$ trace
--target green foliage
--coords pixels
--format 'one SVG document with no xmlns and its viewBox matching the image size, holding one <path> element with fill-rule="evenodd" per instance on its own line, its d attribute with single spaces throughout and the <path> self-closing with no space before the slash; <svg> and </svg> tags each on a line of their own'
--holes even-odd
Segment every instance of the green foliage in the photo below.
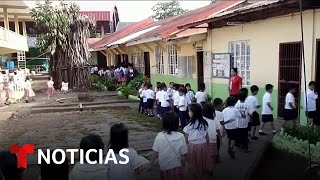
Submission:
<svg viewBox="0 0 320 180">
<path fill-rule="evenodd" d="M 91 82 L 92 84 L 100 82 L 100 76 L 96 75 L 92 75 L 91 78 Z"/>
<path fill-rule="evenodd" d="M 102 91 L 106 91 L 107 89 L 107 88 L 102 82 L 98 81 L 97 83 L 93 83 L 92 86 L 94 89 L 100 92 Z"/>
<path fill-rule="evenodd" d="M 97 75 L 92 75 L 91 78 L 91 83 L 94 89 L 98 91 L 107 91 L 105 90 L 111 91 L 115 91 L 117 88 L 117 83 L 116 79 L 112 77 L 107 77 L 105 80 L 104 78 Z"/>
<path fill-rule="evenodd" d="M 116 91 L 118 84 L 117 86 L 117 82 L 115 78 L 111 77 L 107 77 L 104 83 L 107 88 L 108 91 Z"/>
<path fill-rule="evenodd" d="M 159 2 L 154 6 L 152 8 L 153 13 L 152 18 L 154 18 L 158 20 L 164 19 L 170 17 L 176 16 L 182 14 L 187 11 L 183 9 L 178 1 L 174 0 L 170 1 L 164 2 Z"/>
<path fill-rule="evenodd" d="M 129 97 L 129 95 L 136 95 L 138 94 L 138 90 L 141 84 L 145 82 L 148 82 L 148 79 L 142 75 L 138 75 L 138 76 L 129 82 L 129 83 L 121 85 L 121 86 L 117 88 L 117 91 L 121 92 L 121 95 L 128 99 Z"/>
<path fill-rule="evenodd" d="M 302 126 L 297 128 L 291 127 L 293 126 L 289 126 L 284 128 L 284 132 L 290 135 L 299 139 L 306 140 L 308 140 L 308 132 L 309 130 L 310 139 L 310 143 L 312 144 L 316 144 L 316 143 L 320 142 L 320 131 L 318 129 L 314 128 L 310 128 L 310 131 L 309 128 L 306 126 Z"/>
</svg>

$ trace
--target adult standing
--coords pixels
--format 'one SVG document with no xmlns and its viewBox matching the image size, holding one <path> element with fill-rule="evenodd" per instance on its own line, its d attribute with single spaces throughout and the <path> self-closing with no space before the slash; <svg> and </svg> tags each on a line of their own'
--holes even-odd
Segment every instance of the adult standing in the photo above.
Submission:
<svg viewBox="0 0 320 180">
<path fill-rule="evenodd" d="M 238 98 L 238 97 L 240 90 L 242 87 L 242 79 L 238 74 L 238 69 L 236 68 L 232 68 L 231 71 L 231 77 L 229 81 L 229 95 L 236 98 L 237 100 Z"/>
</svg>

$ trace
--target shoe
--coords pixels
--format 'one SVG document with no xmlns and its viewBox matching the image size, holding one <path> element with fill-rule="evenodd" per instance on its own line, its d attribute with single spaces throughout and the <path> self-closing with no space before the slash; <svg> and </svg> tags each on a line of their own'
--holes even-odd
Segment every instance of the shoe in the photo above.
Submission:
<svg viewBox="0 0 320 180">
<path fill-rule="evenodd" d="M 150 117 L 154 117 L 154 114 L 150 114 Z"/>
<path fill-rule="evenodd" d="M 261 131 L 260 133 L 259 131 L 259 135 L 264 135 L 262 136 L 266 135 L 267 135 L 267 134 Z"/>
<path fill-rule="evenodd" d="M 258 140 L 259 138 L 255 136 L 251 137 L 251 140 Z"/>
</svg>

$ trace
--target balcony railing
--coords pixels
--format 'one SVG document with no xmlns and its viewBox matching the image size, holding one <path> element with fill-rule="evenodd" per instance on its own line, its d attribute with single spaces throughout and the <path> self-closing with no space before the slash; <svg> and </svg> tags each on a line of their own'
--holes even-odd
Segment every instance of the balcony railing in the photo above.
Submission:
<svg viewBox="0 0 320 180">
<path fill-rule="evenodd" d="M 4 28 L 0 26 L 0 54 L 7 54 L 16 52 L 21 51 L 28 51 L 27 37 L 21 35 L 10 30 Z"/>
</svg>

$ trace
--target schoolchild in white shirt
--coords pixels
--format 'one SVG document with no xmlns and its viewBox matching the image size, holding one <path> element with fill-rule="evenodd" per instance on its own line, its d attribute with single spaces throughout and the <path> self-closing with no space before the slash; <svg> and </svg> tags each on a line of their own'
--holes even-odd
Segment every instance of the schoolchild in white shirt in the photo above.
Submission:
<svg viewBox="0 0 320 180">
<path fill-rule="evenodd" d="M 246 101 L 245 101 L 246 103 L 249 107 L 250 120 L 251 128 L 251 140 L 256 140 L 259 138 L 256 136 L 256 132 L 257 126 L 260 126 L 260 116 L 258 112 L 258 110 L 261 106 L 259 104 L 258 100 L 256 96 L 258 94 L 259 90 L 258 86 L 254 85 L 250 87 L 251 93 L 251 95 L 247 97 Z"/>
<path fill-rule="evenodd" d="M 175 84 L 174 87 L 172 99 L 173 99 L 173 103 L 174 113 L 175 111 L 178 115 L 179 113 L 179 107 L 178 109 L 179 101 L 179 95 L 180 97 L 179 92 L 179 90 L 181 86 L 179 84 Z"/>
<path fill-rule="evenodd" d="M 162 121 L 163 131 L 158 134 L 155 139 L 153 147 L 154 154 L 151 160 L 151 166 L 153 165 L 156 159 L 159 159 L 160 175 L 161 179 L 170 180 L 180 180 L 184 179 L 184 166 L 186 163 L 188 149 L 184 135 L 178 132 L 179 124 L 179 118 L 176 113 L 172 112 L 168 112 L 163 115 Z"/>
<path fill-rule="evenodd" d="M 142 84 L 141 85 L 138 92 L 138 96 L 140 100 L 139 107 L 138 112 L 139 110 L 139 113 L 143 114 L 145 111 L 144 106 L 145 108 L 144 103 L 143 93 L 145 90 L 145 85 L 144 83 Z"/>
<path fill-rule="evenodd" d="M 187 90 L 186 96 L 190 99 L 191 102 L 194 102 L 195 98 L 195 96 L 194 92 L 191 88 L 191 86 L 188 82 L 187 84 L 186 82 L 185 87 Z"/>
<path fill-rule="evenodd" d="M 170 109 L 170 99 L 167 92 L 167 87 L 165 83 L 162 83 L 161 88 L 160 95 L 159 93 L 160 109 L 160 117 L 162 118 L 166 112 L 168 112 Z"/>
<path fill-rule="evenodd" d="M 201 179 L 208 171 L 209 170 L 207 166 L 208 164 L 207 159 L 208 161 L 208 151 L 207 144 L 209 143 L 208 130 L 208 123 L 203 117 L 202 109 L 201 105 L 196 103 L 193 103 L 189 105 L 188 113 L 189 111 L 190 123 L 186 126 L 185 126 L 183 130 L 186 135 L 188 144 L 188 160 L 189 170 L 192 174 L 195 180 L 196 179 Z"/>
<path fill-rule="evenodd" d="M 170 99 L 172 99 L 173 93 L 174 87 L 173 89 L 174 85 L 174 82 L 170 82 L 169 87 L 167 89 L 168 94 Z"/>
<path fill-rule="evenodd" d="M 221 124 L 220 129 L 221 136 L 220 138 L 217 134 L 217 149 L 218 151 L 217 160 L 215 161 L 220 162 L 220 157 L 219 155 L 220 147 L 222 143 L 222 137 L 224 137 L 226 133 L 226 131 L 224 127 L 224 116 L 222 112 L 223 108 L 223 100 L 219 98 L 215 98 L 213 102 L 214 107 L 215 111 L 215 117 L 214 119 Z"/>
<path fill-rule="evenodd" d="M 197 103 L 200 104 L 202 102 L 206 102 L 208 98 L 208 95 L 206 91 L 205 93 L 205 90 L 206 88 L 204 83 L 203 83 L 201 84 L 200 85 L 199 90 L 200 91 L 196 92 L 195 97 Z"/>
<path fill-rule="evenodd" d="M 238 119 L 237 122 L 238 133 L 239 143 L 239 147 L 244 150 L 245 153 L 248 153 L 248 132 L 249 114 L 249 107 L 245 102 L 247 96 L 246 92 L 242 91 L 240 91 L 239 94 L 239 101 L 236 103 L 235 108 L 238 109 L 241 115 Z"/>
<path fill-rule="evenodd" d="M 259 134 L 261 135 L 265 135 L 267 134 L 263 132 L 264 125 L 267 123 L 270 123 L 272 129 L 274 134 L 277 132 L 274 125 L 273 109 L 274 109 L 272 105 L 272 97 L 271 95 L 273 91 L 273 85 L 269 84 L 267 84 L 266 87 L 266 91 L 263 97 L 262 106 L 262 123 L 260 127 Z"/>
<path fill-rule="evenodd" d="M 182 129 L 183 128 L 186 126 L 187 122 L 188 118 L 189 119 L 188 113 L 187 109 L 188 111 L 188 104 L 190 104 L 188 97 L 186 95 L 186 90 L 187 92 L 186 88 L 182 87 L 180 87 L 179 92 L 178 108 L 179 112 L 179 117 Z"/>
<path fill-rule="evenodd" d="M 296 86 L 293 84 L 290 85 L 290 89 L 289 91 L 286 95 L 285 101 L 284 112 L 284 119 L 285 121 L 282 127 L 284 127 L 286 126 L 288 121 L 292 121 L 293 122 L 293 126 L 296 126 L 296 121 L 298 114 L 297 107 L 295 99 L 295 96 L 294 96 L 297 90 Z"/>
<path fill-rule="evenodd" d="M 208 150 L 208 168 L 210 172 L 211 176 L 213 174 L 215 165 L 217 160 L 218 154 L 217 139 L 221 139 L 221 131 L 220 133 L 221 126 L 220 122 L 216 119 L 215 118 L 215 112 L 214 107 L 212 103 L 206 103 L 202 106 L 203 110 L 203 114 L 204 118 L 208 123 L 208 135 L 209 139 Z"/>
<path fill-rule="evenodd" d="M 320 122 L 318 118 L 317 120 L 317 109 L 316 100 L 320 99 L 319 98 L 318 94 L 319 93 L 315 92 L 316 82 L 314 81 L 310 81 L 309 84 L 308 88 L 305 94 L 307 101 L 304 97 L 305 105 L 305 107 L 306 115 L 310 118 L 309 125 L 320 125 Z"/>
<path fill-rule="evenodd" d="M 232 96 L 229 96 L 226 101 L 227 107 L 222 111 L 224 118 L 224 125 L 227 132 L 228 142 L 228 153 L 232 159 L 235 159 L 235 151 L 234 149 L 236 140 L 238 139 L 238 130 L 237 132 L 238 124 L 238 119 L 241 115 L 238 109 L 237 110 L 234 106 L 236 103 L 236 98 Z"/>
<path fill-rule="evenodd" d="M 147 83 L 146 87 L 147 87 L 145 91 L 144 92 L 144 98 L 148 99 L 147 100 L 147 109 L 146 107 L 148 114 L 148 116 L 153 117 L 154 115 L 153 111 L 154 107 L 154 103 L 155 95 L 153 90 L 152 89 L 152 85 L 151 83 Z"/>
<path fill-rule="evenodd" d="M 160 85 L 158 81 L 157 84 L 157 86 L 155 92 L 156 96 L 155 98 L 157 110 L 156 108 L 157 115 L 157 119 L 158 117 L 160 120 L 161 116 L 161 112 L 160 107 L 161 109 L 161 103 L 159 97 L 160 99 L 160 93 L 161 95 L 162 86 L 160 82 Z"/>
</svg>

